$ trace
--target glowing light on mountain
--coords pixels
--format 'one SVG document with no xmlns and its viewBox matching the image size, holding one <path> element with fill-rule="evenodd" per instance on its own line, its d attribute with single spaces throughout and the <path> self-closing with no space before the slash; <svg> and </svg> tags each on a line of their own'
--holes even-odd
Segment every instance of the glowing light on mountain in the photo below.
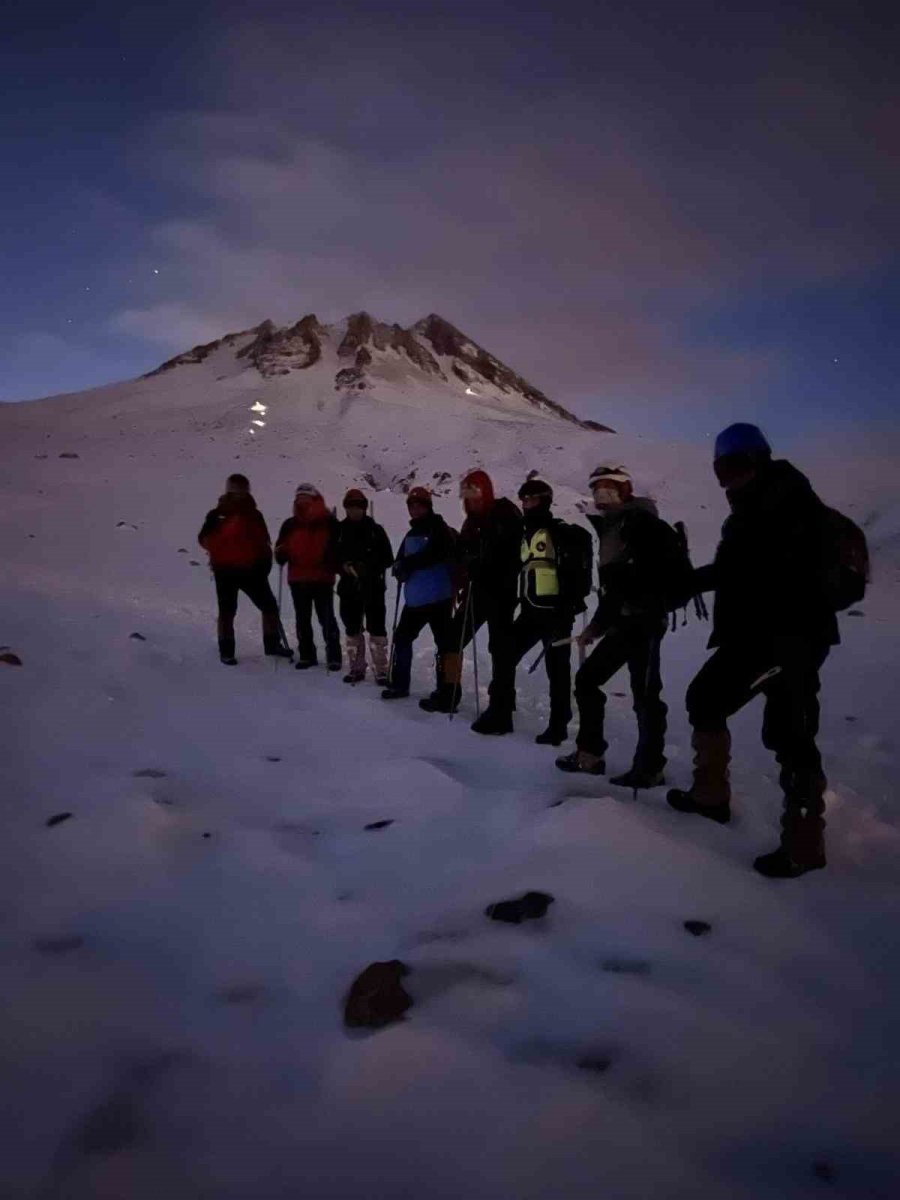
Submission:
<svg viewBox="0 0 900 1200">
<path fill-rule="evenodd" d="M 262 414 L 267 411 L 267 406 L 258 401 L 257 401 L 250 407 L 250 411 L 258 412 Z"/>
<path fill-rule="evenodd" d="M 477 396 L 479 394 L 475 390 L 469 387 L 466 387 L 465 394 L 473 396 Z"/>
<path fill-rule="evenodd" d="M 265 427 L 265 422 L 258 419 L 254 419 L 252 422 L 253 425 L 260 427 Z"/>
</svg>

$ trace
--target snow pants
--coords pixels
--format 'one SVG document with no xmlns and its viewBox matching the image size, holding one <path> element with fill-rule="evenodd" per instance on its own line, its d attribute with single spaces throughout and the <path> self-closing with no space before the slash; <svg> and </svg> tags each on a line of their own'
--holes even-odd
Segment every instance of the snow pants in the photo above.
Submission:
<svg viewBox="0 0 900 1200">
<path fill-rule="evenodd" d="M 218 605 L 218 639 L 220 652 L 223 656 L 233 657 L 235 650 L 234 618 L 237 611 L 239 594 L 243 592 L 262 614 L 263 640 L 267 651 L 280 644 L 280 638 L 277 603 L 268 581 L 269 567 L 255 568 L 220 568 L 213 571 Z"/>
<path fill-rule="evenodd" d="M 489 694 L 495 707 L 494 695 L 505 697 L 514 696 L 516 662 L 513 635 L 514 618 L 517 601 L 515 590 L 499 595 L 486 593 L 473 586 L 467 621 L 464 602 L 456 609 L 450 633 L 450 648 L 447 659 L 455 659 L 472 641 L 477 631 L 486 625 L 488 633 L 488 651 L 491 659 L 492 671 Z M 462 662 L 457 665 L 457 678 L 448 681 L 458 685 Z"/>
<path fill-rule="evenodd" d="M 299 662 L 317 663 L 317 655 L 312 626 L 312 614 L 314 609 L 325 642 L 326 660 L 329 664 L 340 664 L 342 660 L 339 627 L 334 613 L 333 584 L 321 583 L 291 582 L 290 587 L 295 609 Z"/>
<path fill-rule="evenodd" d="M 515 668 L 528 651 L 541 644 L 546 648 L 544 662 L 549 685 L 550 701 L 549 727 L 560 732 L 566 729 L 572 717 L 571 696 L 571 645 L 552 646 L 552 641 L 570 638 L 574 619 L 570 611 L 561 612 L 551 609 L 544 610 L 533 607 L 526 599 L 512 626 L 511 642 L 513 668 L 510 682 L 494 680 L 490 708 L 501 713 L 511 713 L 515 708 Z"/>
<path fill-rule="evenodd" d="M 688 717 L 696 734 L 727 732 L 727 720 L 758 695 L 765 696 L 762 732 L 763 745 L 774 753 L 780 768 L 780 780 L 785 802 L 783 828 L 787 829 L 803 811 L 819 819 L 825 810 L 824 795 L 827 785 L 816 740 L 819 726 L 820 671 L 830 648 L 794 639 L 787 645 L 766 647 L 724 646 L 714 651 L 689 686 L 687 694 Z"/>
<path fill-rule="evenodd" d="M 394 634 L 392 659 L 390 673 L 390 687 L 407 692 L 410 686 L 413 644 L 426 625 L 430 626 L 434 640 L 438 665 L 437 674 L 438 684 L 441 677 L 440 664 L 442 656 L 451 649 L 452 609 L 452 600 L 447 600 L 416 607 L 404 606 Z"/>
<path fill-rule="evenodd" d="M 385 579 L 381 577 L 361 585 L 351 580 L 343 580 L 338 588 L 340 618 L 348 638 L 355 638 L 365 630 L 373 637 L 386 637 Z"/>
<path fill-rule="evenodd" d="M 575 693 L 580 723 L 576 742 L 577 748 L 602 758 L 607 748 L 604 730 L 606 695 L 602 688 L 622 667 L 628 666 L 633 702 L 638 728 L 638 740 L 633 761 L 634 769 L 654 773 L 662 769 L 666 762 L 664 751 L 667 709 L 662 699 L 662 683 L 660 671 L 660 650 L 666 624 L 650 627 L 644 622 L 630 622 L 613 629 L 603 636 L 575 675 Z"/>
</svg>

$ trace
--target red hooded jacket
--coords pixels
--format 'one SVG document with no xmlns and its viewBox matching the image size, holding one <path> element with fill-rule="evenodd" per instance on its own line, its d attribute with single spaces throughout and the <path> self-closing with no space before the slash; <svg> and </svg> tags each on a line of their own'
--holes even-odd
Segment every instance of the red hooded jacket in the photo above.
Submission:
<svg viewBox="0 0 900 1200">
<path fill-rule="evenodd" d="M 288 563 L 288 582 L 334 584 L 337 572 L 336 545 L 338 523 L 321 496 L 296 498 L 294 504 L 294 516 L 283 523 L 275 546 L 275 558 L 278 563 Z"/>
<path fill-rule="evenodd" d="M 219 499 L 217 507 L 208 513 L 198 537 L 199 544 L 208 552 L 211 569 L 261 569 L 267 572 L 271 566 L 271 543 L 266 523 L 250 493 L 227 493 Z"/>
</svg>

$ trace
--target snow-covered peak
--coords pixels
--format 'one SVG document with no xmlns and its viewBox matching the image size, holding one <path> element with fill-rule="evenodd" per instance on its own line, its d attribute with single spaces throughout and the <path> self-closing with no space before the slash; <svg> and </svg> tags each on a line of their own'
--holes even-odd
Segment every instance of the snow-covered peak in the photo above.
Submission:
<svg viewBox="0 0 900 1200">
<path fill-rule="evenodd" d="M 150 378 L 175 368 L 199 365 L 216 353 L 228 353 L 237 363 L 254 368 L 265 380 L 312 370 L 320 384 L 322 373 L 328 373 L 335 391 L 345 393 L 378 390 L 378 398 L 390 402 L 392 388 L 407 391 L 418 386 L 432 390 L 440 383 L 448 401 L 460 397 L 476 407 L 523 416 L 561 420 L 593 431 L 608 431 L 608 426 L 580 419 L 547 396 L 441 316 L 432 313 L 408 328 L 383 322 L 362 310 L 333 325 L 322 325 L 313 313 L 290 325 L 278 328 L 271 320 L 181 353 L 148 374 Z"/>
</svg>

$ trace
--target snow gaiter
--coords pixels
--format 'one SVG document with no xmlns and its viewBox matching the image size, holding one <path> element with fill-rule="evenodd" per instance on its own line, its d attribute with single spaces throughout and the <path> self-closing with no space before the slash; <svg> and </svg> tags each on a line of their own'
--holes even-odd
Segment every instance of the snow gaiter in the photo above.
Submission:
<svg viewBox="0 0 900 1200">
<path fill-rule="evenodd" d="M 697 806 L 711 808 L 729 804 L 731 796 L 729 770 L 731 737 L 728 730 L 704 731 L 695 729 L 692 734 L 692 747 L 694 751 L 694 763 L 693 780 L 690 792 Z"/>
<path fill-rule="evenodd" d="M 386 680 L 388 672 L 388 636 L 369 635 L 369 652 L 376 679 L 380 682 Z"/>
<path fill-rule="evenodd" d="M 366 673 L 366 658 L 365 639 L 363 633 L 348 635 L 345 640 L 348 665 L 348 674 L 355 679 L 364 680 Z"/>
<path fill-rule="evenodd" d="M 823 831 L 825 827 L 824 813 L 825 807 L 824 797 L 827 785 L 826 778 L 820 770 L 791 770 L 783 769 L 781 773 L 781 783 L 784 793 L 784 809 L 782 819 L 781 847 L 793 862 L 805 868 L 823 867 L 826 861 Z"/>
<path fill-rule="evenodd" d="M 235 654 L 235 640 L 233 618 L 219 616 L 217 623 L 218 645 L 220 658 L 233 658 Z"/>
</svg>

